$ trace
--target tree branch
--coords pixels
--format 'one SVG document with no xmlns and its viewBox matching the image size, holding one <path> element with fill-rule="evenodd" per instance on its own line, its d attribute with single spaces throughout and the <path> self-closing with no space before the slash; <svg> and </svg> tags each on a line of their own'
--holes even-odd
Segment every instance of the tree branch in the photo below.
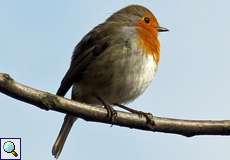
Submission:
<svg viewBox="0 0 230 160">
<path fill-rule="evenodd" d="M 92 106 L 74 101 L 46 92 L 35 89 L 16 82 L 11 78 L 8 74 L 0 73 L 0 92 L 24 102 L 29 103 L 40 108 L 44 110 L 51 110 L 70 114 L 79 117 L 88 121 L 100 122 L 110 124 L 113 122 L 108 121 L 107 114 L 107 110 L 101 107 Z M 169 133 L 183 135 L 189 137 L 199 135 L 230 135 L 230 120 L 215 121 L 207 120 L 182 120 L 178 119 L 164 118 L 153 116 L 151 118 L 151 123 L 147 123 L 146 118 L 142 116 L 142 117 L 136 114 L 119 111 L 117 111 L 117 115 L 114 120 L 113 125 L 115 125 L 132 128 L 151 131 Z"/>
</svg>

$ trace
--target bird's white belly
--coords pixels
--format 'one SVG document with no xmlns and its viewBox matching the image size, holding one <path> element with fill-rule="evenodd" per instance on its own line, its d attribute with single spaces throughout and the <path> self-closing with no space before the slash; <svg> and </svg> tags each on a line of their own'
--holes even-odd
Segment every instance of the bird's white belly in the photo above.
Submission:
<svg viewBox="0 0 230 160">
<path fill-rule="evenodd" d="M 117 77 L 114 81 L 113 86 L 111 86 L 112 94 L 108 97 L 110 101 L 118 103 L 126 103 L 133 100 L 142 94 L 150 84 L 154 77 L 156 72 L 157 66 L 154 61 L 153 62 L 152 56 L 144 56 L 141 58 L 135 57 L 134 56 L 132 61 L 128 63 L 127 61 L 126 66 L 127 67 L 121 68 L 116 73 L 115 77 Z M 134 59 L 137 58 L 137 60 Z"/>
<path fill-rule="evenodd" d="M 90 72 L 85 71 L 85 76 L 82 81 L 81 81 L 76 85 L 74 85 L 75 94 L 74 99 L 88 103 L 96 104 L 100 104 L 94 95 L 98 96 L 108 103 L 126 103 L 133 100 L 143 93 L 153 79 L 157 70 L 157 65 L 151 55 L 143 55 L 139 53 L 135 53 L 137 54 L 132 54 L 128 56 L 122 57 L 116 61 L 112 60 L 108 58 L 103 58 L 93 65 L 86 69 Z M 104 59 L 107 62 L 103 62 Z"/>
</svg>

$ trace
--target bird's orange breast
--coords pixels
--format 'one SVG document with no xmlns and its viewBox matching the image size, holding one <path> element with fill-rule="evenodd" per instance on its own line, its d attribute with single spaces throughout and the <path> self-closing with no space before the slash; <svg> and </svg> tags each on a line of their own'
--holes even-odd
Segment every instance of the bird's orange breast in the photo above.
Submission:
<svg viewBox="0 0 230 160">
<path fill-rule="evenodd" d="M 139 47 L 142 47 L 144 50 L 146 54 L 151 54 L 156 62 L 158 64 L 160 60 L 160 45 L 157 35 L 158 37 L 158 32 L 151 26 L 146 26 L 146 25 L 142 23 L 138 23 L 137 26 L 137 31 L 139 38 Z"/>
</svg>

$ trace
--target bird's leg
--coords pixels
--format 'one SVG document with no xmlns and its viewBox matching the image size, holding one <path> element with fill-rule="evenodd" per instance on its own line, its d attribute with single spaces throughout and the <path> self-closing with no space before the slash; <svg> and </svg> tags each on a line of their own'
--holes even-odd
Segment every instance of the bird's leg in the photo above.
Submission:
<svg viewBox="0 0 230 160">
<path fill-rule="evenodd" d="M 108 116 L 107 114 L 109 121 L 113 122 L 111 123 L 113 124 L 117 115 L 117 113 L 113 108 L 112 106 L 111 106 L 107 103 L 100 97 L 96 96 L 96 97 L 103 105 L 106 109 L 108 113 Z"/>
<path fill-rule="evenodd" d="M 153 129 L 155 128 L 153 127 L 155 124 L 155 123 L 152 119 L 153 115 L 150 113 L 148 113 L 136 110 L 120 104 L 116 103 L 114 103 L 114 105 L 119 107 L 132 113 L 138 114 L 141 118 L 143 115 L 146 119 L 147 126 L 148 125 Z"/>
</svg>

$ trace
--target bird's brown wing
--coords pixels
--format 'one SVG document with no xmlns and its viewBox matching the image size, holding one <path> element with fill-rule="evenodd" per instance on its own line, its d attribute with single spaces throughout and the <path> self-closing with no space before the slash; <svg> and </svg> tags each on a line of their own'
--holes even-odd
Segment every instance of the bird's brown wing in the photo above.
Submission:
<svg viewBox="0 0 230 160">
<path fill-rule="evenodd" d="M 73 54 L 71 63 L 70 67 L 65 75 L 57 92 L 56 95 L 60 96 L 64 96 L 68 91 L 71 87 L 74 82 L 78 82 L 81 78 L 81 74 L 87 67 L 87 66 L 95 60 L 99 54 L 103 53 L 103 52 L 108 46 L 109 41 L 108 40 L 109 37 L 107 32 L 106 31 L 107 27 L 102 24 L 96 27 L 83 38 L 75 48 Z"/>
</svg>

